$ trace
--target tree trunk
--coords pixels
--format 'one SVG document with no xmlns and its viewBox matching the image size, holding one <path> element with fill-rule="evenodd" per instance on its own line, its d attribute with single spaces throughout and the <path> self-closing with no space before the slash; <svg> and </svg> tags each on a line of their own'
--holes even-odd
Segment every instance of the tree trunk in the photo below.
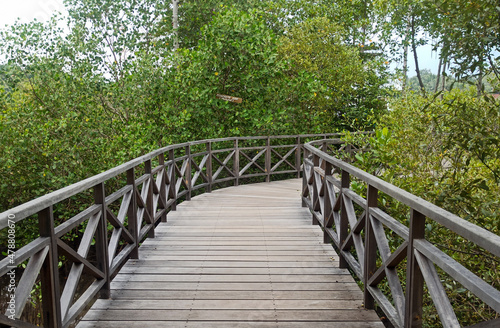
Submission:
<svg viewBox="0 0 500 328">
<path fill-rule="evenodd" d="M 179 43 L 178 24 L 178 6 L 179 0 L 172 0 L 173 12 L 172 20 L 174 37 L 174 51 L 177 51 L 179 47 Z"/>
<path fill-rule="evenodd" d="M 477 95 L 478 97 L 482 95 L 483 93 L 483 67 L 484 63 L 483 59 L 481 59 L 479 65 L 479 73 L 477 83 Z"/>
<path fill-rule="evenodd" d="M 404 45 L 403 64 L 403 92 L 405 92 L 407 86 L 408 76 L 408 51 L 409 49 L 407 40 L 406 40 Z M 408 17 L 406 28 L 405 39 L 409 35 L 410 29 L 410 20 Z"/>
<path fill-rule="evenodd" d="M 442 62 L 443 61 L 441 55 L 440 58 L 438 66 L 437 78 L 434 90 L 434 94 L 435 93 L 438 91 L 440 82 Z"/>
<path fill-rule="evenodd" d="M 449 67 L 449 64 L 447 60 L 447 58 L 446 56 L 443 60 L 442 77 L 441 85 L 441 89 L 442 93 L 441 92 L 440 98 L 442 101 L 443 97 L 443 93 L 445 89 L 446 83 L 446 78 L 445 71 L 446 73 L 447 64 Z"/>
<path fill-rule="evenodd" d="M 482 72 L 481 72 L 478 77 L 477 86 L 477 96 L 481 96 L 483 93 L 483 76 Z"/>
<path fill-rule="evenodd" d="M 404 46 L 403 63 L 403 92 L 406 90 L 408 77 L 408 45 L 407 42 Z"/>
<path fill-rule="evenodd" d="M 422 81 L 422 80 L 418 63 L 418 58 L 415 39 L 415 27 L 414 16 L 412 13 L 411 22 L 411 32 L 412 48 L 414 56 L 415 68 L 419 85 L 423 95 L 425 96 L 426 92 L 425 91 L 425 87 Z"/>
</svg>

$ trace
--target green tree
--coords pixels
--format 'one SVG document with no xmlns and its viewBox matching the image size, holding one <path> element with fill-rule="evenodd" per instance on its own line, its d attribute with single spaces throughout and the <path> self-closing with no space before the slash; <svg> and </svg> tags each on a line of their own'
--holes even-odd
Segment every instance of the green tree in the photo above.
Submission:
<svg viewBox="0 0 500 328">
<path fill-rule="evenodd" d="M 500 77 L 496 55 L 500 49 L 499 37 L 500 29 L 500 8 L 497 0 L 488 0 L 468 1 L 464 0 L 452 1 L 444 0 L 436 1 L 420 0 L 418 1 L 377 1 L 375 6 L 378 20 L 375 24 L 388 51 L 398 59 L 402 54 L 404 64 L 403 73 L 405 83 L 407 75 L 408 47 L 412 47 L 416 69 L 417 78 L 421 91 L 425 90 L 424 84 L 418 68 L 418 60 L 415 50 L 419 45 L 432 43 L 435 50 L 440 52 L 440 62 L 437 75 L 443 75 L 441 82 L 442 89 L 445 85 L 446 70 L 451 71 L 458 82 L 474 81 L 479 91 L 483 90 L 484 77 L 493 71 L 496 79 Z M 438 90 L 437 83 L 433 90 Z"/>
<path fill-rule="evenodd" d="M 296 75 L 303 71 L 313 74 L 321 86 L 307 109 L 317 118 L 311 124 L 325 127 L 332 126 L 339 128 L 351 128 L 355 129 L 370 126 L 369 119 L 370 115 L 378 114 L 384 110 L 384 102 L 381 98 L 384 92 L 382 86 L 385 82 L 384 63 L 379 59 L 363 60 L 358 47 L 350 46 L 344 43 L 342 36 L 344 32 L 340 26 L 332 23 L 326 18 L 315 18 L 304 22 L 291 28 L 282 39 L 280 54 L 293 64 L 289 74 Z"/>
<path fill-rule="evenodd" d="M 119 1 L 69 0 L 67 4 L 70 16 L 68 21 L 61 17 L 55 17 L 48 23 L 17 24 L 1 32 L 0 44 L 8 60 L 7 72 L 13 72 L 14 78 L 8 81 L 2 92 L 2 145 L 0 149 L 2 176 L 2 206 L 8 207 L 77 181 L 162 145 L 207 137 L 238 135 L 321 132 L 352 125 L 349 121 L 364 121 L 373 108 L 375 115 L 383 102 L 379 99 L 381 80 L 373 68 L 375 64 L 356 52 L 361 46 L 349 47 L 345 31 L 338 28 L 339 52 L 331 55 L 347 61 L 344 50 L 355 58 L 344 74 L 353 81 L 359 81 L 356 70 L 364 76 L 363 82 L 351 83 L 346 90 L 335 90 L 327 83 L 335 83 L 320 71 L 297 66 L 296 59 L 280 55 L 280 34 L 275 33 L 271 23 L 280 21 L 280 16 L 257 8 L 269 8 L 270 2 L 240 1 L 229 7 L 222 3 L 181 1 L 179 11 L 180 29 L 190 10 L 197 18 L 195 2 L 200 4 L 200 16 L 206 8 L 210 14 L 195 23 L 203 28 L 194 27 L 184 34 L 191 45 L 181 43 L 177 53 L 172 52 L 171 2 L 143 0 L 131 2 Z M 350 108 L 337 110 L 341 106 L 319 109 L 327 103 L 328 87 Z M 243 98 L 243 104 L 229 103 L 215 97 L 219 93 Z M 315 39 L 316 50 L 329 51 L 318 44 L 325 35 L 310 30 Z M 360 97 L 353 90 L 364 91 Z M 60 28 L 66 22 L 67 30 Z M 363 69 L 352 66 L 363 65 Z"/>
<path fill-rule="evenodd" d="M 291 103 L 291 99 L 300 102 L 313 97 L 312 82 L 303 74 L 301 78 L 292 81 L 283 73 L 288 63 L 279 58 L 277 52 L 278 40 L 272 31 L 268 29 L 259 11 L 242 12 L 235 8 L 226 8 L 216 15 L 212 22 L 203 27 L 198 45 L 194 50 L 181 50 L 179 69 L 174 72 L 175 80 L 173 87 L 178 95 L 172 98 L 171 106 L 178 115 L 182 115 L 182 120 L 189 120 L 192 138 L 196 130 L 204 136 L 223 136 L 243 134 L 265 134 L 276 133 L 298 122 L 291 122 L 295 108 Z M 243 102 L 239 105 L 215 98 L 217 94 L 224 94 L 242 98 Z"/>
<path fill-rule="evenodd" d="M 500 184 L 500 133 L 500 104 L 489 97 L 477 97 L 474 89 L 464 90 L 455 89 L 444 94 L 443 99 L 436 97 L 430 99 L 414 93 L 390 102 L 391 110 L 381 118 L 380 130 L 370 141 L 371 151 L 358 155 L 356 164 L 387 181 L 427 200 L 463 218 L 496 234 L 500 233 L 500 204 L 499 200 Z M 493 286 L 500 288 L 499 265 L 492 255 L 439 225 L 435 222 L 429 221 L 427 227 L 426 239 Z M 449 276 L 441 275 L 442 280 L 461 324 L 465 326 L 495 318 L 498 314 L 471 294 L 466 292 Z M 382 197 L 381 203 L 392 216 L 407 224 L 408 209 L 392 199 Z M 424 302 L 424 313 L 425 325 L 429 327 L 441 326 L 433 305 L 429 299 Z"/>
<path fill-rule="evenodd" d="M 497 80 L 500 75 L 498 63 L 495 60 L 495 56 L 500 49 L 500 7 L 497 0 L 481 0 L 469 1 L 461 0 L 453 2 L 445 1 L 441 0 L 434 3 L 435 9 L 440 18 L 438 26 L 433 27 L 440 32 L 440 38 L 443 43 L 442 55 L 450 58 L 454 66 L 454 70 L 456 78 L 461 79 L 471 76 L 477 77 L 478 88 L 481 89 L 482 79 L 489 71 L 495 72 Z"/>
<path fill-rule="evenodd" d="M 428 69 L 423 69 L 421 72 L 421 77 L 426 91 L 430 93 L 434 92 L 436 85 L 439 81 L 438 76 L 434 74 Z M 447 77 L 444 85 L 444 89 L 448 91 L 452 90 L 452 88 L 456 88 L 464 90 L 469 88 L 477 84 L 477 80 L 473 79 L 469 79 L 468 83 L 459 82 L 451 77 Z M 485 93 L 494 93 L 496 87 L 488 81 L 495 81 L 495 76 L 491 73 L 487 78 L 483 80 L 483 88 Z M 408 83 L 408 88 L 413 91 L 420 92 L 420 86 L 417 78 L 418 77 L 414 76 L 409 78 Z"/>
</svg>

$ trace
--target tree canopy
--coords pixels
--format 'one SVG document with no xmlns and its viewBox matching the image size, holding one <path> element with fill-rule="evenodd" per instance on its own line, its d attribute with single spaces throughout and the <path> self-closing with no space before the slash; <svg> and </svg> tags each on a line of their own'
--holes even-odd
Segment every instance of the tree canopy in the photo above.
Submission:
<svg viewBox="0 0 500 328">
<path fill-rule="evenodd" d="M 362 129 L 373 126 L 373 117 L 384 111 L 385 84 L 387 80 L 382 58 L 362 55 L 360 46 L 353 44 L 352 29 L 341 29 L 335 19 L 342 7 L 329 8 L 326 2 L 317 3 L 302 1 L 121 1 L 67 0 L 68 17 L 56 15 L 48 22 L 17 23 L 1 31 L 0 44 L 6 57 L 2 70 L 1 156 L 9 160 L 2 161 L 2 205 L 3 209 L 103 170 L 161 145 L 202 138 L 236 135 L 260 135 L 288 133 L 332 132 L 343 129 Z M 217 93 L 243 98 L 242 104 L 231 103 L 217 98 Z M 171 24 L 176 11 L 179 26 L 176 32 Z M 319 9 L 328 7 L 324 18 L 313 18 L 321 13 Z M 178 37 L 179 48 L 174 48 Z"/>
<path fill-rule="evenodd" d="M 198 139 L 236 136 L 376 130 L 368 151 L 358 157 L 357 165 L 493 231 L 498 232 L 498 159 L 499 103 L 487 94 L 500 91 L 500 6 L 498 0 L 263 0 L 154 0 L 65 0 L 69 16 L 54 15 L 48 22 L 17 23 L 0 31 L 0 45 L 4 59 L 0 65 L 0 211 L 103 171 L 161 146 Z M 415 48 L 430 43 L 439 54 L 440 62 L 437 76 L 419 68 Z M 474 316 L 488 318 L 495 314 L 456 291 L 451 291 L 455 298 L 476 309 Z M 475 259 L 470 264 L 494 284 L 498 284 L 498 277 L 485 269 L 481 260 Z M 403 72 L 389 73 L 388 68 L 392 61 L 403 62 Z M 417 76 L 409 80 L 407 68 L 410 60 L 415 62 Z M 227 102 L 216 95 L 239 97 L 242 103 Z M 459 247 L 452 237 L 443 240 L 448 248 Z M 474 254 L 479 251 L 466 248 L 459 251 Z M 393 84 L 399 79 L 403 81 L 401 90 Z"/>
</svg>

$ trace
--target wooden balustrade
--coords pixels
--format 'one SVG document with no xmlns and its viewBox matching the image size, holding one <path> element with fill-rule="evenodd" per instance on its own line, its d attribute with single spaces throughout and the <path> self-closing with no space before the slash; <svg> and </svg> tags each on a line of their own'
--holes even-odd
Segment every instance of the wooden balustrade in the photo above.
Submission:
<svg viewBox="0 0 500 328">
<path fill-rule="evenodd" d="M 366 308 L 373 309 L 376 303 L 396 327 L 422 327 L 424 291 L 429 293 L 443 327 L 461 327 L 459 322 L 441 281 L 442 277 L 436 267 L 467 289 L 495 311 L 500 314 L 500 291 L 486 282 L 428 241 L 425 237 L 426 222 L 434 222 L 463 238 L 465 242 L 477 245 L 490 253 L 497 261 L 500 256 L 500 237 L 420 198 L 375 177 L 343 161 L 328 155 L 327 150 L 338 142 L 337 140 L 321 140 L 304 144 L 303 191 L 302 205 L 310 208 L 313 214 L 313 222 L 324 227 L 324 242 L 333 242 L 341 257 L 340 266 L 350 268 L 363 284 L 365 298 L 364 303 Z M 404 224 L 382 210 L 379 205 L 380 192 L 409 207 L 410 211 L 409 225 Z M 351 181 L 354 179 L 365 186 L 366 194 L 362 196 L 353 191 Z M 388 236 L 395 233 L 402 241 L 398 247 L 389 244 Z M 498 327 L 500 323 L 498 318 L 483 327 Z M 382 279 L 387 279 L 387 285 L 382 285 Z M 407 277 L 401 281 L 403 273 Z"/>
<path fill-rule="evenodd" d="M 312 210 L 312 222 L 324 228 L 324 242 L 332 242 L 339 252 L 341 267 L 349 267 L 363 284 L 366 309 L 378 305 L 396 327 L 420 327 L 422 322 L 422 305 L 425 289 L 429 292 L 443 325 L 448 328 L 460 326 L 442 284 L 436 266 L 477 296 L 494 310 L 500 313 L 500 292 L 425 239 L 425 223 L 431 220 L 483 248 L 496 258 L 500 257 L 500 237 L 477 226 L 328 154 L 332 150 L 349 154 L 356 151 L 355 147 L 341 143 L 336 134 L 259 137 L 244 137 L 204 140 L 168 146 L 128 162 L 117 167 L 4 212 L 0 214 L 0 230 L 6 231 L 25 220 L 35 218 L 39 227 L 38 237 L 25 245 L 18 245 L 14 256 L 0 260 L 0 278 L 14 270 L 23 273 L 15 289 L 15 311 L 0 315 L 0 326 L 36 327 L 21 319 L 24 308 L 35 285 L 41 281 L 42 313 L 45 327 L 68 327 L 96 297 L 109 298 L 110 282 L 128 258 L 139 258 L 139 244 L 147 237 L 154 238 L 156 224 L 168 220 L 168 212 L 174 210 L 180 201 L 189 200 L 195 193 L 210 192 L 220 184 L 239 184 L 259 178 L 268 181 L 275 177 L 303 176 L 302 204 Z M 92 201 L 71 217 L 55 220 L 54 214 L 65 200 L 93 191 Z M 381 193 L 409 207 L 411 215 L 407 226 L 382 210 L 378 203 Z M 76 247 L 68 244 L 66 236 L 77 228 L 83 231 Z M 403 242 L 395 249 L 391 249 L 387 236 L 388 231 L 399 236 Z M 351 187 L 353 180 L 364 183 L 367 195 L 359 196 Z M 69 273 L 64 278 L 58 265 L 62 257 L 70 262 Z M 384 278 L 390 290 L 390 297 L 380 288 Z M 83 274 L 91 279 L 84 286 L 81 282 Z M 405 271 L 406 279 L 401 279 L 401 270 Z M 19 268 L 25 263 L 26 270 Z"/>
<path fill-rule="evenodd" d="M 21 205 L 0 214 L 0 229 L 5 231 L 27 219 L 37 219 L 39 226 L 39 236 L 25 245 L 18 245 L 14 256 L 3 258 L 0 262 L 0 278 L 13 270 L 23 274 L 15 289 L 15 310 L 0 315 L 0 326 L 36 327 L 21 320 L 24 307 L 35 285 L 41 280 L 42 314 L 44 327 L 68 327 L 98 294 L 104 298 L 109 297 L 111 279 L 129 258 L 138 258 L 138 246 L 145 237 L 154 238 L 156 224 L 168 220 L 168 212 L 176 209 L 177 202 L 190 199 L 194 192 L 211 192 L 217 184 L 234 182 L 235 186 L 251 178 L 262 178 L 269 182 L 271 177 L 289 174 L 300 177 L 303 141 L 339 136 L 336 134 L 259 137 L 240 137 L 205 140 L 173 145 L 160 149 L 99 174 Z M 93 201 L 83 210 L 71 217 L 64 218 L 56 227 L 54 217 L 54 208 L 72 197 L 83 194 L 93 190 Z M 84 230 L 75 248 L 69 245 L 64 237 L 76 229 Z M 72 264 L 63 286 L 59 265 L 62 256 Z M 82 287 L 82 274 L 92 281 Z M 111 190 L 107 190 L 106 183 L 116 187 Z M 25 261 L 28 265 L 24 271 L 20 268 Z"/>
</svg>

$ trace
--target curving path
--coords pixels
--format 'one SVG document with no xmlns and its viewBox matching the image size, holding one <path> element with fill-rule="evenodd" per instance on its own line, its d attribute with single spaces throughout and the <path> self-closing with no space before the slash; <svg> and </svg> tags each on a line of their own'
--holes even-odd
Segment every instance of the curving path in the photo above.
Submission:
<svg viewBox="0 0 500 328">
<path fill-rule="evenodd" d="M 79 324 L 77 328 L 100 327 L 216 327 L 220 328 L 249 327 L 384 327 L 375 312 L 362 309 L 363 295 L 347 270 L 338 268 L 338 257 L 330 245 L 323 244 L 323 234 L 320 227 L 311 225 L 311 213 L 300 205 L 301 179 L 290 180 L 231 187 L 200 195 L 177 206 L 177 211 L 169 213 L 168 222 L 160 224 L 156 230 L 156 238 L 146 240 L 141 247 L 139 260 L 129 260 L 112 282 L 111 299 L 97 301 Z"/>
</svg>

